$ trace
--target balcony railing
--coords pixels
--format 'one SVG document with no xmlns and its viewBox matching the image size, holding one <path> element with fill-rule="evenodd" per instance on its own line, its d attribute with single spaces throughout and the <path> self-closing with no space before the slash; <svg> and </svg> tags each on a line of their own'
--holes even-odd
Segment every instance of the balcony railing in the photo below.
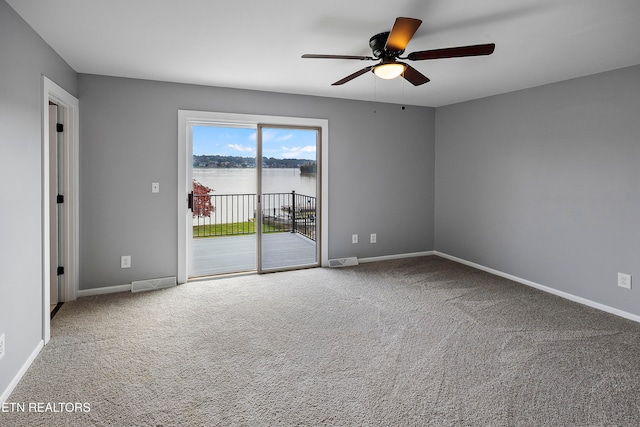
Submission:
<svg viewBox="0 0 640 427">
<path fill-rule="evenodd" d="M 241 235 L 256 233 L 257 203 L 257 194 L 209 194 L 203 195 L 193 194 L 193 238 Z M 267 193 L 262 195 L 262 216 L 263 220 L 262 233 L 285 232 L 298 233 L 312 240 L 316 241 L 316 197 L 298 194 L 293 191 L 289 193 Z"/>
</svg>

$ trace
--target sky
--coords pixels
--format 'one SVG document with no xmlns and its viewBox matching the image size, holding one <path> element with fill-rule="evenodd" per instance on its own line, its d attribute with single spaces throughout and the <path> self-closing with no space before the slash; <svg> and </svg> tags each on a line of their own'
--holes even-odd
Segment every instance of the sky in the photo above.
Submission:
<svg viewBox="0 0 640 427">
<path fill-rule="evenodd" d="M 217 155 L 251 157 L 256 156 L 256 128 L 240 128 L 209 126 L 193 126 L 193 155 Z M 316 131 L 303 129 L 269 128 L 263 130 L 263 157 L 307 159 L 316 160 Z"/>
</svg>

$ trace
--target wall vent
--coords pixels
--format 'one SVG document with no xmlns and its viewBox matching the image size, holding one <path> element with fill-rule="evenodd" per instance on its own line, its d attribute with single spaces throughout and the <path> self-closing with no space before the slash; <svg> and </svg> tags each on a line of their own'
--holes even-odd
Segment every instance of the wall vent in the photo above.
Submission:
<svg viewBox="0 0 640 427">
<path fill-rule="evenodd" d="M 131 287 L 131 292 L 136 292 L 152 290 L 165 288 L 172 287 L 177 285 L 177 281 L 176 277 L 166 277 L 164 278 L 152 279 L 132 282 Z"/>
<path fill-rule="evenodd" d="M 347 257 L 349 258 L 330 259 L 329 262 L 329 266 L 332 267 L 341 267 L 359 265 L 357 257 Z"/>
</svg>

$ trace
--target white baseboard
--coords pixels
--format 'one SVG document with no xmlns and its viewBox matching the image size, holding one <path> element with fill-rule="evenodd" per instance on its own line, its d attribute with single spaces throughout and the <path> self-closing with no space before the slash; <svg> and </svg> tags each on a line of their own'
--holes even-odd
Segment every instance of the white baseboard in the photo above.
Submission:
<svg viewBox="0 0 640 427">
<path fill-rule="evenodd" d="M 450 255 L 436 251 L 434 251 L 434 255 L 487 272 L 494 275 L 505 278 L 524 285 L 532 287 L 537 289 L 563 298 L 575 302 L 630 320 L 640 323 L 640 316 L 593 301 L 546 286 L 515 276 L 475 263 Z"/>
<path fill-rule="evenodd" d="M 37 345 L 31 354 L 13 379 L 8 386 L 6 390 L 4 390 L 0 396 L 0 405 L 4 404 L 27 371 L 44 346 L 44 341 L 40 340 Z"/>
<path fill-rule="evenodd" d="M 407 258 L 434 255 L 437 253 L 434 251 L 422 251 L 424 252 L 419 252 L 399 254 L 383 256 L 363 258 L 359 258 L 357 262 L 361 263 L 375 262 L 382 261 L 400 259 Z"/>
<path fill-rule="evenodd" d="M 105 287 L 91 289 L 81 290 L 78 291 L 77 296 L 80 297 L 92 296 L 111 293 L 124 292 L 131 291 L 132 287 L 131 284 L 127 284 L 123 285 L 120 285 Z"/>
</svg>

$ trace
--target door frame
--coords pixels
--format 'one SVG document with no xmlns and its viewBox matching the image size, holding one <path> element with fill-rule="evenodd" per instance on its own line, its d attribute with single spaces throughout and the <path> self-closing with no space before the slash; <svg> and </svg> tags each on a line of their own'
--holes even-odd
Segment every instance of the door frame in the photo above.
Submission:
<svg viewBox="0 0 640 427">
<path fill-rule="evenodd" d="M 43 319 L 42 334 L 45 345 L 50 339 L 50 215 L 51 215 L 49 202 L 51 197 L 50 190 L 50 171 L 49 128 L 50 124 L 49 115 L 49 101 L 57 104 L 59 108 L 59 115 L 62 119 L 65 128 L 62 134 L 63 161 L 64 169 L 62 173 L 62 192 L 65 202 L 61 220 L 63 224 L 63 238 L 65 242 L 63 258 L 65 262 L 65 272 L 59 292 L 59 299 L 64 302 L 75 300 L 77 296 L 79 275 L 79 229 L 78 218 L 79 206 L 78 202 L 79 176 L 78 150 L 79 144 L 79 100 L 43 74 L 42 79 L 42 223 L 42 289 Z"/>
<path fill-rule="evenodd" d="M 328 153 L 329 149 L 328 136 L 328 120 L 324 119 L 246 114 L 227 113 L 187 110 L 178 110 L 178 192 L 177 196 L 178 226 L 178 270 L 177 279 L 178 283 L 186 283 L 188 279 L 188 265 L 191 251 L 189 243 L 189 229 L 192 225 L 187 196 L 190 190 L 187 162 L 192 150 L 191 128 L 195 125 L 204 125 L 229 126 L 250 125 L 267 124 L 271 126 L 296 127 L 310 127 L 319 128 L 321 132 L 320 186 L 321 190 L 320 223 L 321 230 L 320 259 L 320 266 L 328 266 Z"/>
</svg>

